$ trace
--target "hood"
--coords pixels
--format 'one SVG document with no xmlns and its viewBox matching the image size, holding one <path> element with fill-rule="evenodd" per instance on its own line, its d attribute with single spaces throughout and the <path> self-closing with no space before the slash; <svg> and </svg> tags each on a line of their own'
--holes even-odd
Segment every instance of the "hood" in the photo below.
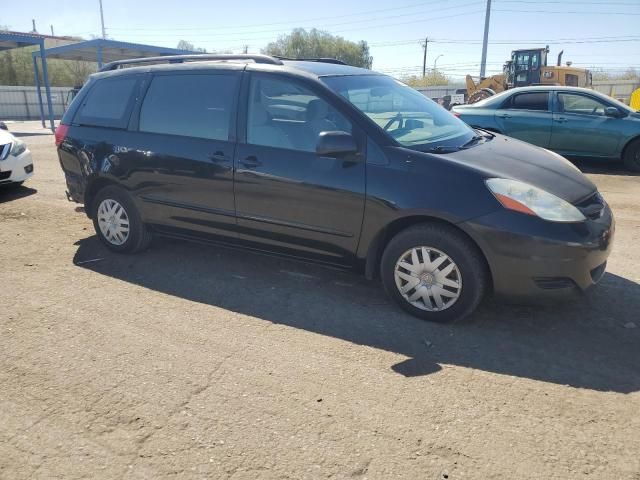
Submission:
<svg viewBox="0 0 640 480">
<path fill-rule="evenodd" d="M 496 177 L 514 179 L 533 185 L 569 202 L 574 203 L 585 198 L 597 190 L 596 186 L 572 164 L 561 156 L 542 148 L 502 135 L 496 135 L 493 139 L 471 148 L 448 154 L 444 156 L 479 170 L 487 177 Z"/>
</svg>

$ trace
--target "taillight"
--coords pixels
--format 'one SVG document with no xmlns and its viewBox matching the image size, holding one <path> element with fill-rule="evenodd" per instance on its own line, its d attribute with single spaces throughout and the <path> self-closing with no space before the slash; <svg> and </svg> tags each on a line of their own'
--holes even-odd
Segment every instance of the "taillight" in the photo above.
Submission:
<svg viewBox="0 0 640 480">
<path fill-rule="evenodd" d="M 68 132 L 69 126 L 63 124 L 59 124 L 55 131 L 55 144 L 56 146 L 60 146 L 66 137 Z"/>
</svg>

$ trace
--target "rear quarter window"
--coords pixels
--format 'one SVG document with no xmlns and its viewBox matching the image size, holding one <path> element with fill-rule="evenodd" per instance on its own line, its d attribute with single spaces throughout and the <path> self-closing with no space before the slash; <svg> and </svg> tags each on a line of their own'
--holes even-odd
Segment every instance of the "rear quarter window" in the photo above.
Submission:
<svg viewBox="0 0 640 480">
<path fill-rule="evenodd" d="M 154 77 L 143 101 L 140 113 L 139 130 L 144 132 L 228 141 L 235 97 L 238 84 L 238 76 L 229 74 L 192 74 L 182 73 L 158 75 Z"/>
<path fill-rule="evenodd" d="M 134 100 L 134 96 L 138 85 L 139 77 L 131 75 L 111 78 L 104 78 L 96 81 L 83 100 L 74 119 L 74 123 L 90 126 L 121 128 L 126 128 L 129 120 Z"/>
<path fill-rule="evenodd" d="M 504 108 L 523 110 L 527 110 L 548 111 L 549 109 L 548 105 L 549 99 L 549 92 L 532 92 L 530 93 L 526 93 L 516 94 L 506 101 L 503 107 Z"/>
</svg>

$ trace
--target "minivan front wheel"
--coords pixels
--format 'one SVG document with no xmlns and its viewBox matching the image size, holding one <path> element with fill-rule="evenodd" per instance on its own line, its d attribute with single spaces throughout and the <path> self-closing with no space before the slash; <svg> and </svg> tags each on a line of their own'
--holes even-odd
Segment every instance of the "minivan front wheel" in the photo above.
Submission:
<svg viewBox="0 0 640 480">
<path fill-rule="evenodd" d="M 390 241 L 383 255 L 381 265 L 381 276 L 386 291 L 403 309 L 416 316 L 429 321 L 446 322 L 459 319 L 473 312 L 484 296 L 489 282 L 487 270 L 484 259 L 476 246 L 467 238 L 454 228 L 438 224 L 422 224 L 407 229 L 401 232 Z"/>
<path fill-rule="evenodd" d="M 129 194 L 122 188 L 115 186 L 107 186 L 98 192 L 92 203 L 94 210 L 92 215 L 95 231 L 102 242 L 110 249 L 119 253 L 133 253 L 146 249 L 151 241 L 151 234 L 146 226 L 142 221 L 139 213 Z"/>
</svg>

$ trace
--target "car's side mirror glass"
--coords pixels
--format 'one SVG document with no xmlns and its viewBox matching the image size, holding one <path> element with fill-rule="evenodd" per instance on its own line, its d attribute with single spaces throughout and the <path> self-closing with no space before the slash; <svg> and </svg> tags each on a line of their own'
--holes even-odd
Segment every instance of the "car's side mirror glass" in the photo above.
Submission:
<svg viewBox="0 0 640 480">
<path fill-rule="evenodd" d="M 605 116 L 617 118 L 622 116 L 620 110 L 614 107 L 606 107 L 605 110 Z"/>
<path fill-rule="evenodd" d="M 357 145 L 353 136 L 349 133 L 342 131 L 326 131 L 319 134 L 316 147 L 317 154 L 323 156 L 337 156 L 357 153 Z"/>
</svg>

